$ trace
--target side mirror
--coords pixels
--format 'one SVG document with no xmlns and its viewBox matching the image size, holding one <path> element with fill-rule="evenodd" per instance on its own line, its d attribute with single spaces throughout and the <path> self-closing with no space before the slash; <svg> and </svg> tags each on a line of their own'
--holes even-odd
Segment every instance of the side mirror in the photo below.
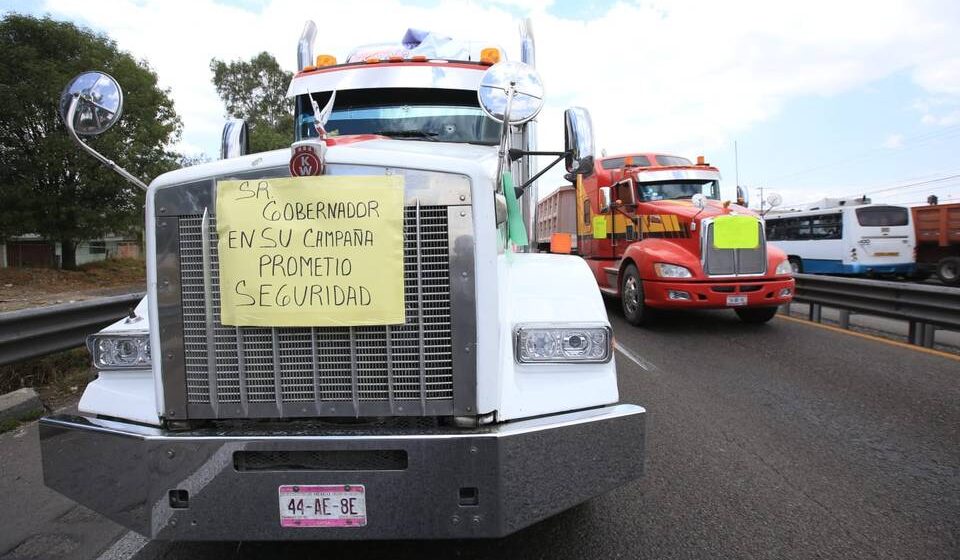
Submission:
<svg viewBox="0 0 960 560">
<path fill-rule="evenodd" d="M 103 133 L 116 123 L 122 114 L 123 100 L 122 90 L 114 78 L 105 73 L 90 71 L 76 76 L 66 87 L 61 95 L 59 106 L 60 116 L 71 131 L 84 136 L 94 136 Z"/>
<path fill-rule="evenodd" d="M 737 188 L 737 204 L 745 207 L 749 207 L 749 189 L 738 185 Z"/>
<path fill-rule="evenodd" d="M 611 187 L 600 187 L 600 212 L 605 213 L 609 211 L 612 205 L 611 191 Z"/>
<path fill-rule="evenodd" d="M 588 111 L 581 107 L 573 107 L 565 110 L 565 150 L 567 154 L 565 163 L 566 169 L 569 173 L 589 175 L 593 170 L 594 164 L 594 144 L 591 119 Z"/>
<path fill-rule="evenodd" d="M 698 193 L 691 196 L 691 201 L 694 206 L 700 210 L 704 209 L 706 205 L 706 198 L 702 193 Z"/>
<path fill-rule="evenodd" d="M 220 159 L 226 159 L 240 157 L 249 153 L 249 133 L 246 121 L 242 119 L 229 119 L 225 124 L 222 131 L 221 142 Z"/>
</svg>

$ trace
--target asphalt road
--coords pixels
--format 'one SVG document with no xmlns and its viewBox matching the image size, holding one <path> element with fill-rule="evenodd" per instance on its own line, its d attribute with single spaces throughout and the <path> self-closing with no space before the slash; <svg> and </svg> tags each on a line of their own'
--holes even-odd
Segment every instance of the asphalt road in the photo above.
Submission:
<svg viewBox="0 0 960 560">
<path fill-rule="evenodd" d="M 137 559 L 306 558 L 422 559 L 427 558 L 886 558 L 960 559 L 960 361 L 780 318 L 764 326 L 743 325 L 729 311 L 663 316 L 656 325 L 643 329 L 631 328 L 612 307 L 611 316 L 620 350 L 617 356 L 622 401 L 642 404 L 649 411 L 647 472 L 644 479 L 499 541 L 256 543 L 149 543 L 135 554 Z M 117 548 L 113 557 L 130 557 Z"/>
</svg>

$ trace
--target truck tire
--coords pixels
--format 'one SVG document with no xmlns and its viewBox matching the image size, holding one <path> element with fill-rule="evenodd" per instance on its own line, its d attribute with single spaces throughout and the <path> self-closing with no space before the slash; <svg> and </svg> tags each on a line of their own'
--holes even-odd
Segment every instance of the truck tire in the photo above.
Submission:
<svg viewBox="0 0 960 560">
<path fill-rule="evenodd" d="M 793 273 L 802 273 L 803 271 L 802 259 L 795 256 L 791 256 L 787 259 L 790 265 Z"/>
<path fill-rule="evenodd" d="M 627 321 L 633 325 L 641 325 L 648 317 L 649 311 L 644 302 L 643 285 L 637 269 L 635 265 L 629 264 L 624 270 L 620 282 L 620 296 L 623 313 Z"/>
<path fill-rule="evenodd" d="M 946 257 L 939 261 L 936 268 L 936 277 L 944 284 L 950 286 L 955 286 L 960 285 L 960 257 Z"/>
<path fill-rule="evenodd" d="M 734 310 L 742 322 L 752 324 L 756 324 L 765 323 L 771 320 L 776 314 L 778 310 L 778 307 L 748 307 L 744 308 L 738 308 Z"/>
</svg>

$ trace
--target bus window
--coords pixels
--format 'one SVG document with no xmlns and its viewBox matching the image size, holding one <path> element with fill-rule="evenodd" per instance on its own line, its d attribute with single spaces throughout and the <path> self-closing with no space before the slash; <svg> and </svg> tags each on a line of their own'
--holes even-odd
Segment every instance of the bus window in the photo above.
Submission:
<svg viewBox="0 0 960 560">
<path fill-rule="evenodd" d="M 860 225 L 866 227 L 875 227 L 906 226 L 908 223 L 908 209 L 904 207 L 890 206 L 875 206 L 856 209 L 857 218 Z"/>
</svg>

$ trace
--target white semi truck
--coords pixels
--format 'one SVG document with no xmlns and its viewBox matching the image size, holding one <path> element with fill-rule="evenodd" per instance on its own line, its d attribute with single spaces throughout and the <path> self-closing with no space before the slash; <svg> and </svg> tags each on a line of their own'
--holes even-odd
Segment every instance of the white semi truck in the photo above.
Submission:
<svg viewBox="0 0 960 560">
<path fill-rule="evenodd" d="M 146 191 L 147 295 L 131 314 L 88 340 L 97 374 L 82 395 L 78 415 L 50 415 L 39 422 L 46 485 L 140 534 L 163 540 L 401 539 L 501 537 L 633 480 L 643 474 L 645 410 L 619 403 L 612 335 L 604 304 L 588 268 L 579 257 L 522 251 L 536 201 L 530 162 L 543 88 L 532 66 L 534 47 L 528 24 L 522 28 L 522 62 L 506 62 L 503 49 L 408 33 L 403 44 L 359 48 L 342 63 L 312 50 L 316 27 L 310 22 L 299 42 L 299 70 L 288 89 L 296 104 L 297 129 L 290 149 L 245 155 L 245 125 L 234 121 L 224 128 L 223 160 L 166 173 L 146 185 L 82 142 L 79 136 L 100 134 L 121 116 L 122 92 L 112 77 L 96 72 L 84 73 L 68 86 L 60 107 L 69 131 L 82 147 Z M 566 112 L 566 150 L 555 154 L 571 173 L 592 172 L 593 149 L 588 113 L 575 107 Z M 280 262 L 259 261 L 269 238 L 263 219 L 289 234 Z M 363 272 L 368 292 L 336 291 L 337 276 Z M 334 219 L 374 219 L 379 223 L 356 222 L 337 238 Z M 286 275 L 291 258 L 298 281 L 312 275 L 304 292 Z M 264 204 L 247 215 L 241 206 L 248 196 Z M 363 245 L 376 238 L 376 252 Z"/>
</svg>

